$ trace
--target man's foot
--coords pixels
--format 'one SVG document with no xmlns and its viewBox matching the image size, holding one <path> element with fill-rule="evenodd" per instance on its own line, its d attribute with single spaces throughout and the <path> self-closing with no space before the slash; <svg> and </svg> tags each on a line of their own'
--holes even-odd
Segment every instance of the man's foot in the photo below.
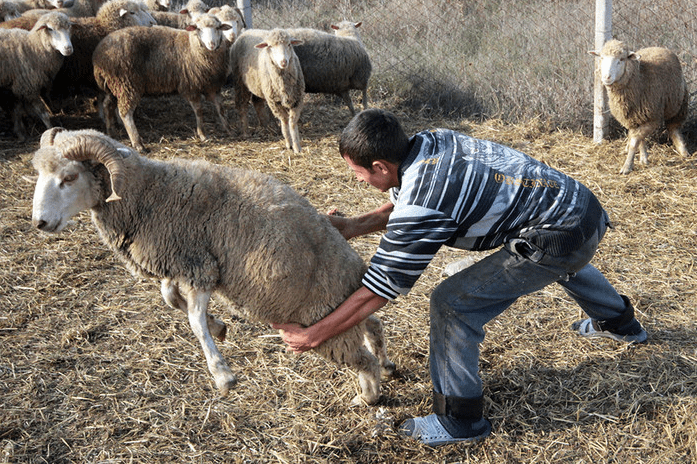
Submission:
<svg viewBox="0 0 697 464">
<path fill-rule="evenodd" d="M 601 330 L 592 319 L 588 318 L 583 320 L 577 321 L 572 324 L 571 329 L 580 335 L 586 337 L 601 337 L 610 338 L 620 342 L 635 343 L 644 343 L 647 339 L 647 333 L 642 327 L 640 331 L 634 334 L 620 334 L 606 330 Z"/>
<path fill-rule="evenodd" d="M 462 437 L 453 437 L 440 422 L 436 414 L 432 414 L 425 417 L 417 417 L 405 420 L 399 427 L 399 432 L 402 434 L 418 440 L 427 445 L 432 446 L 437 446 L 455 443 L 473 443 L 481 440 L 485 438 L 490 434 L 492 425 L 485 417 L 470 426 L 466 436 Z"/>
</svg>

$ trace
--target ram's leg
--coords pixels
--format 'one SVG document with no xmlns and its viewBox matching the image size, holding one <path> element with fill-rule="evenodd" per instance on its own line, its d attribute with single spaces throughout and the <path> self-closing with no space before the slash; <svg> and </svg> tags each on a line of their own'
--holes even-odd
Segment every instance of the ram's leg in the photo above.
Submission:
<svg viewBox="0 0 697 464">
<path fill-rule="evenodd" d="M 380 398 L 380 366 L 378 360 L 363 343 L 364 339 L 361 328 L 355 327 L 343 333 L 326 341 L 316 349 L 317 353 L 337 364 L 344 364 L 357 373 L 361 392 L 350 403 L 355 406 L 366 404 L 371 405 L 376 403 Z"/>
<path fill-rule="evenodd" d="M 396 368 L 395 363 L 388 358 L 385 343 L 383 325 L 380 319 L 373 315 L 366 319 L 365 324 L 364 341 L 366 346 L 373 355 L 377 357 L 381 373 L 381 378 L 385 380 L 393 376 Z"/>
<path fill-rule="evenodd" d="M 252 99 L 253 106 L 259 123 L 259 127 L 262 128 L 269 126 L 269 119 L 266 102 L 263 98 L 253 96 Z"/>
<path fill-rule="evenodd" d="M 16 136 L 20 142 L 24 142 L 27 137 L 26 129 L 23 121 L 23 117 L 25 113 L 24 105 L 19 101 L 15 101 L 12 109 L 13 127 L 13 131 Z"/>
<path fill-rule="evenodd" d="M 166 303 L 171 307 L 175 309 L 179 309 L 188 315 L 187 303 L 181 293 L 177 284 L 169 279 L 163 279 L 161 282 L 161 293 Z M 221 342 L 225 342 L 227 328 L 225 323 L 211 315 L 207 313 L 207 321 L 209 330 L 212 336 L 213 336 Z"/>
<path fill-rule="evenodd" d="M 299 128 L 299 120 L 301 115 L 302 109 L 302 103 L 296 107 L 288 110 L 287 122 L 288 120 L 288 130 L 290 131 L 290 135 L 292 144 L 292 148 L 295 153 L 301 153 L 301 146 Z"/>
<path fill-rule="evenodd" d="M 206 140 L 206 136 L 203 129 L 204 122 L 203 119 L 203 115 L 201 97 L 200 93 L 195 95 L 190 95 L 186 97 L 193 110 L 195 114 L 197 129 L 197 134 L 202 142 Z"/>
<path fill-rule="evenodd" d="M 686 157 L 690 157 L 689 151 L 687 150 L 685 142 L 681 132 L 681 124 L 668 124 L 667 129 L 670 137 L 676 150 L 681 156 Z"/>
<path fill-rule="evenodd" d="M 211 294 L 210 292 L 192 290 L 187 294 L 188 314 L 189 321 L 193 331 L 200 343 L 207 361 L 208 367 L 215 381 L 217 387 L 223 396 L 227 395 L 231 387 L 237 382 L 236 378 L 232 373 L 222 355 L 217 348 L 210 334 L 207 322 L 207 309 Z"/>
<path fill-rule="evenodd" d="M 368 95 L 367 86 L 363 89 L 362 93 L 363 99 L 363 106 L 364 110 L 368 109 L 369 107 Z"/>
</svg>

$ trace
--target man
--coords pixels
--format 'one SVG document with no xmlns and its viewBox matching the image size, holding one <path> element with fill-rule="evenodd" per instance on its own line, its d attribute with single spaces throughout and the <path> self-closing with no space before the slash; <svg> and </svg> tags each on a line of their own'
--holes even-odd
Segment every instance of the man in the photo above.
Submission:
<svg viewBox="0 0 697 464">
<path fill-rule="evenodd" d="M 358 179 L 391 194 L 391 201 L 369 213 L 353 218 L 329 216 L 335 226 L 348 238 L 387 229 L 363 279 L 363 286 L 328 316 L 306 329 L 294 324 L 275 325 L 292 351 L 300 353 L 355 325 L 399 295 L 408 292 L 442 245 L 469 250 L 499 250 L 441 282 L 433 291 L 430 301 L 430 372 L 433 385 L 433 415 L 409 419 L 400 426 L 400 431 L 429 445 L 475 441 L 490 435 L 491 424 L 483 415 L 482 383 L 478 374 L 479 344 L 485 339 L 483 326 L 519 298 L 557 281 L 590 317 L 572 324 L 572 329 L 586 337 L 607 337 L 620 341 L 642 343 L 647 337 L 627 297 L 621 296 L 590 262 L 609 224 L 608 217 L 593 194 L 582 184 L 524 154 L 509 148 L 444 129 L 421 132 L 409 139 L 393 114 L 372 108 L 356 115 L 342 133 L 339 150 Z"/>
</svg>

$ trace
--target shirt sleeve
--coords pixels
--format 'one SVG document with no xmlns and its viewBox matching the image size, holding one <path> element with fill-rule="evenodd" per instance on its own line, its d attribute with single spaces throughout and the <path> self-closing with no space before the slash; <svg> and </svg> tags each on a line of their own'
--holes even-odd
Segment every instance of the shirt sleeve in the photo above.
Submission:
<svg viewBox="0 0 697 464">
<path fill-rule="evenodd" d="M 412 205 L 394 210 L 387 225 L 387 231 L 381 241 L 377 251 L 371 260 L 369 268 L 363 279 L 363 285 L 376 294 L 393 301 L 400 294 L 407 294 L 424 271 L 442 245 L 446 242 L 457 232 L 458 224 L 453 219 L 438 211 L 418 206 Z"/>
</svg>

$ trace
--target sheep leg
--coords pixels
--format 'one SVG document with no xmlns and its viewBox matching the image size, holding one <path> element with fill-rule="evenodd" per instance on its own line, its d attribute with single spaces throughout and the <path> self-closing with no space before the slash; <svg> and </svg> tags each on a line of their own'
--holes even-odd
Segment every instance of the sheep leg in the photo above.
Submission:
<svg viewBox="0 0 697 464">
<path fill-rule="evenodd" d="M 217 115 L 221 124 L 228 135 L 232 135 L 232 131 L 227 119 L 224 113 L 222 105 L 222 98 L 221 94 L 217 92 L 207 97 L 213 102 L 215 107 Z"/>
<path fill-rule="evenodd" d="M 366 346 L 373 355 L 377 357 L 381 370 L 381 378 L 384 380 L 391 378 L 394 374 L 396 368 L 395 363 L 388 358 L 385 343 L 383 325 L 380 319 L 373 315 L 367 318 L 365 323 L 364 342 Z"/>
<path fill-rule="evenodd" d="M 207 319 L 207 308 L 210 300 L 211 292 L 207 291 L 198 291 L 193 289 L 187 294 L 188 317 L 192 330 L 202 346 L 203 351 L 206 358 L 208 367 L 222 396 L 226 396 L 230 388 L 236 384 L 237 380 L 228 366 L 222 355 L 217 348 L 208 328 Z"/>
<path fill-rule="evenodd" d="M 193 110 L 195 114 L 197 129 L 197 134 L 202 142 L 208 140 L 203 130 L 203 119 L 201 97 L 199 94 L 194 96 L 189 96 L 187 99 Z"/>
<path fill-rule="evenodd" d="M 53 127 L 46 107 L 44 103 L 41 99 L 36 99 L 31 102 L 32 108 L 36 114 L 41 120 L 47 129 L 49 129 Z"/>
<path fill-rule="evenodd" d="M 629 174 L 633 169 L 635 155 L 638 147 L 642 151 L 641 156 L 642 157 L 641 161 L 644 165 L 648 163 L 648 153 L 646 152 L 645 141 L 646 137 L 656 129 L 656 124 L 644 124 L 644 125 L 634 128 L 629 129 L 628 134 L 627 153 L 627 157 L 620 173 L 624 175 Z"/>
<path fill-rule="evenodd" d="M 368 95 L 367 88 L 368 87 L 364 88 L 362 92 L 363 102 L 363 106 L 364 110 L 367 110 L 369 108 Z"/>
<path fill-rule="evenodd" d="M 24 142 L 27 136 L 25 126 L 23 122 L 24 109 L 23 105 L 19 102 L 15 102 L 12 109 L 13 127 L 13 131 L 17 137 L 20 142 Z"/>
<path fill-rule="evenodd" d="M 343 92 L 342 91 L 341 96 L 343 100 L 348 107 L 352 115 L 355 115 L 355 111 L 350 94 L 348 90 L 347 90 Z M 364 98 L 364 106 L 366 101 Z"/>
<path fill-rule="evenodd" d="M 181 310 L 186 314 L 188 314 L 188 309 L 186 301 L 180 293 L 178 285 L 169 279 L 163 279 L 161 282 L 161 293 L 166 303 L 172 308 Z M 211 315 L 207 313 L 207 319 L 208 327 L 212 336 L 216 338 L 221 342 L 225 342 L 227 328 L 225 323 Z"/>
<path fill-rule="evenodd" d="M 295 153 L 300 153 L 301 151 L 300 135 L 299 130 L 299 121 L 302 109 L 302 105 L 292 108 L 288 112 L 288 122 L 292 143 L 292 148 Z"/>
<path fill-rule="evenodd" d="M 248 117 L 248 110 L 249 102 L 251 95 L 247 92 L 243 91 L 246 90 L 241 88 L 245 86 L 241 83 L 238 83 L 238 89 L 236 93 L 236 100 L 235 98 L 236 109 L 238 113 L 240 129 L 242 133 L 243 138 L 248 138 L 248 124 L 249 126 Z"/>
<path fill-rule="evenodd" d="M 685 157 L 689 157 L 690 155 L 686 147 L 686 145 L 680 129 L 680 124 L 672 125 L 674 124 L 668 124 L 667 127 L 668 132 L 671 139 L 675 148 L 681 156 Z"/>
<path fill-rule="evenodd" d="M 135 107 L 129 109 L 121 108 L 119 104 L 119 112 L 127 132 L 132 145 L 136 150 L 140 151 L 144 151 L 144 147 L 141 139 L 137 129 L 135 125 L 134 118 Z"/>
<path fill-rule="evenodd" d="M 265 127 L 269 125 L 269 118 L 266 109 L 266 101 L 263 99 L 257 97 L 253 97 L 252 101 L 257 118 L 259 122 L 260 127 Z"/>
<path fill-rule="evenodd" d="M 114 97 L 109 94 L 105 94 L 102 100 L 100 108 L 103 114 L 103 118 L 106 128 L 107 133 L 110 137 L 114 137 L 114 133 L 116 107 Z"/>
</svg>

